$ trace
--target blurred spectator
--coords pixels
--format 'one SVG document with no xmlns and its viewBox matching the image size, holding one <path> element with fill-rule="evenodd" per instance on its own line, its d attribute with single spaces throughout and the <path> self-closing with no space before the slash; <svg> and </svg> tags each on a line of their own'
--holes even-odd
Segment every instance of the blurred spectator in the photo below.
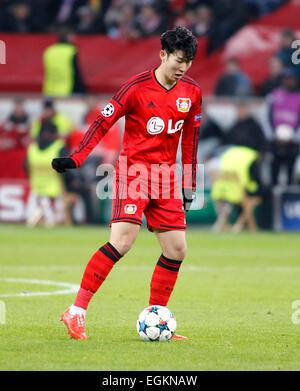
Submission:
<svg viewBox="0 0 300 391">
<path fill-rule="evenodd" d="M 167 5 L 167 0 L 133 0 L 135 5 L 139 7 L 145 6 L 150 6 L 156 9 L 157 12 L 162 13 L 166 13 L 168 8 Z M 170 0 L 173 2 L 177 2 L 186 3 L 186 0 Z"/>
<path fill-rule="evenodd" d="M 187 9 L 174 20 L 173 26 L 175 27 L 180 26 L 184 26 L 188 28 L 192 31 L 195 36 L 204 36 L 209 34 L 211 28 L 212 22 L 212 12 L 211 8 L 205 5 L 201 5 L 194 9 L 190 8 Z"/>
<path fill-rule="evenodd" d="M 78 21 L 75 26 L 75 32 L 79 34 L 89 34 L 104 33 L 105 31 L 104 27 L 102 23 L 100 23 L 100 19 L 98 19 L 97 15 L 91 6 L 81 6 L 83 7 L 79 7 L 76 14 L 78 18 Z"/>
<path fill-rule="evenodd" d="M 104 16 L 104 21 L 106 28 L 106 29 L 108 36 L 113 37 L 113 38 L 118 37 L 118 26 L 120 25 L 122 18 L 122 8 L 128 5 L 129 6 L 134 7 L 134 14 L 135 12 L 135 2 L 132 0 L 127 1 L 125 0 L 112 0 L 110 5 L 107 11 Z M 134 16 L 133 21 L 135 18 L 135 14 Z"/>
<path fill-rule="evenodd" d="M 258 19 L 261 15 L 272 11 L 286 1 L 268 0 L 252 0 L 225 0 L 219 1 L 217 0 L 207 3 L 208 6 L 212 6 L 213 22 L 211 27 L 208 51 L 210 53 L 220 47 L 236 32 L 248 23 L 251 23 Z"/>
<path fill-rule="evenodd" d="M 269 66 L 269 76 L 263 82 L 260 86 L 259 91 L 259 92 L 261 96 L 265 96 L 270 93 L 276 88 L 278 88 L 281 84 L 281 77 L 284 67 L 282 62 L 279 57 L 275 56 L 270 57 Z"/>
<path fill-rule="evenodd" d="M 127 2 L 123 0 L 114 0 L 105 15 L 104 20 L 108 36 L 115 38 L 123 37 L 124 38 L 137 38 L 140 36 L 140 32 L 137 30 L 136 13 L 136 9 L 135 5 L 133 1 L 129 1 Z"/>
<path fill-rule="evenodd" d="M 271 145 L 273 157 L 272 166 L 272 182 L 274 186 L 279 183 L 279 175 L 282 167 L 287 168 L 287 184 L 293 184 L 293 172 L 296 159 L 299 152 L 299 136 L 300 114 L 300 99 L 299 82 L 294 68 L 286 68 L 283 73 L 282 78 L 282 86 L 274 90 L 271 94 L 268 100 L 268 118 L 270 122 L 270 128 L 272 132 L 272 141 Z"/>
<path fill-rule="evenodd" d="M 267 151 L 267 141 L 265 137 L 262 129 L 259 123 L 251 116 L 249 108 L 249 104 L 246 102 L 240 102 L 237 106 L 237 118 L 235 122 L 231 128 L 226 132 L 226 136 L 227 144 L 234 145 L 245 146 L 252 149 L 257 150 Z"/>
<path fill-rule="evenodd" d="M 249 16 L 247 14 L 248 10 L 245 6 L 244 2 L 240 0 L 224 0 L 220 1 L 213 1 L 213 8 L 214 22 L 212 26 L 212 30 L 210 35 L 210 39 L 208 51 L 211 52 L 223 45 L 228 38 L 229 38 L 249 20 Z"/>
<path fill-rule="evenodd" d="M 261 203 L 261 197 L 264 193 L 264 187 L 261 181 L 260 175 L 261 153 L 251 148 L 243 146 L 232 146 L 219 156 L 219 168 L 215 175 L 211 193 L 212 199 L 217 203 L 217 212 L 218 216 L 213 228 L 215 232 L 230 228 L 235 232 L 239 232 L 247 226 L 248 230 L 255 231 L 257 227 L 254 215 L 255 207 Z M 240 213 L 234 225 L 231 227 L 230 220 L 230 214 L 234 209 Z"/>
<path fill-rule="evenodd" d="M 204 106 L 202 108 L 202 116 L 200 132 L 199 138 L 198 155 L 198 160 L 201 164 L 205 162 L 216 152 L 217 148 L 224 144 L 226 139 L 225 133 L 218 124 L 207 112 Z"/>
<path fill-rule="evenodd" d="M 186 9 L 183 13 L 179 15 L 175 18 L 173 23 L 172 26 L 174 28 L 181 26 L 183 26 L 189 29 L 195 34 L 194 31 L 194 27 L 196 24 L 196 14 L 194 10 L 192 9 Z"/>
<path fill-rule="evenodd" d="M 60 6 L 58 10 L 58 13 L 56 17 L 56 21 L 55 21 L 57 25 L 67 24 L 69 25 L 74 11 L 76 0 L 61 0 L 61 2 Z"/>
<path fill-rule="evenodd" d="M 208 35 L 210 32 L 212 24 L 213 19 L 212 10 L 210 7 L 203 5 L 197 7 L 195 11 L 196 15 L 196 22 L 193 28 L 193 33 L 197 36 L 201 36 Z"/>
<path fill-rule="evenodd" d="M 149 5 L 143 5 L 140 9 L 137 19 L 138 28 L 141 32 L 141 35 L 144 37 L 152 35 L 159 35 L 163 33 L 166 29 L 166 22 L 162 14 L 158 13 L 155 8 Z"/>
<path fill-rule="evenodd" d="M 14 107 L 12 112 L 4 122 L 0 126 L 0 178 L 26 178 L 27 174 L 24 168 L 24 163 L 26 156 L 26 151 L 30 141 L 29 132 L 30 123 L 29 122 L 29 117 L 25 111 L 24 106 L 24 101 L 17 98 L 14 103 Z"/>
<path fill-rule="evenodd" d="M 39 0 L 31 0 L 32 6 L 32 16 L 38 23 L 39 32 L 57 32 L 57 26 L 53 28 L 58 11 L 61 5 L 62 0 L 43 0 L 42 2 Z"/>
<path fill-rule="evenodd" d="M 0 31 L 2 32 L 6 31 L 6 23 L 8 16 L 8 11 L 10 0 L 0 0 L 0 5 L 1 9 L 0 16 Z"/>
<path fill-rule="evenodd" d="M 8 8 L 7 18 L 4 22 L 4 31 L 19 33 L 30 33 L 35 32 L 39 30 L 36 22 L 35 18 L 32 17 L 31 12 L 31 6 L 30 2 L 23 1 L 19 0 L 21 1 L 12 2 L 14 3 Z"/>
<path fill-rule="evenodd" d="M 233 58 L 226 61 L 224 73 L 221 76 L 217 82 L 215 89 L 215 96 L 250 96 L 253 92 L 251 82 L 249 78 L 246 74 L 242 72 L 238 59 Z"/>
<path fill-rule="evenodd" d="M 80 197 L 84 206 L 85 222 L 89 224 L 93 224 L 98 222 L 98 205 L 94 203 L 95 194 L 96 194 L 94 185 L 96 177 L 96 171 L 91 171 L 91 167 L 87 159 L 86 164 L 88 165 L 80 167 L 78 170 L 70 170 L 65 173 L 63 178 L 66 191 L 71 194 L 75 194 Z M 67 156 L 69 152 L 65 154 L 62 156 Z M 96 198 L 96 202 L 98 201 Z"/>
<path fill-rule="evenodd" d="M 136 16 L 135 8 L 133 5 L 127 4 L 122 7 L 118 18 L 118 22 L 111 27 L 108 32 L 109 35 L 114 38 L 123 38 L 131 40 L 132 39 L 136 39 L 140 37 L 141 33 L 138 27 Z"/>
<path fill-rule="evenodd" d="M 14 107 L 12 112 L 9 116 L 7 120 L 3 125 L 4 130 L 8 132 L 12 131 L 13 128 L 16 132 L 14 136 L 16 143 L 23 147 L 27 147 L 29 140 L 28 135 L 29 137 L 29 123 L 30 119 L 28 115 L 25 110 L 23 98 L 16 98 L 14 102 Z"/>
<path fill-rule="evenodd" d="M 186 8 L 187 2 L 187 0 L 167 0 L 168 11 L 170 12 L 174 15 L 178 15 L 184 12 Z"/>
<path fill-rule="evenodd" d="M 77 53 L 77 49 L 73 42 L 74 36 L 70 30 L 62 28 L 59 33 L 59 41 L 56 43 L 51 45 L 44 51 L 43 58 L 44 72 L 43 93 L 48 96 L 67 97 L 74 93 L 85 93 L 85 88 L 78 62 Z"/>
<path fill-rule="evenodd" d="M 259 17 L 267 14 L 274 11 L 286 2 L 285 0 L 245 0 L 246 5 L 249 5 L 253 7 Z"/>
<path fill-rule="evenodd" d="M 51 27 L 53 24 L 59 8 L 61 4 L 61 0 L 18 0 L 0 0 L 0 31 L 19 32 L 29 33 L 34 32 L 47 32 L 51 31 Z"/>
<path fill-rule="evenodd" d="M 276 53 L 275 55 L 281 60 L 285 68 L 294 68 L 295 71 L 298 78 L 300 79 L 300 64 L 294 64 L 293 61 L 293 52 L 298 49 L 292 48 L 292 43 L 296 38 L 294 33 L 291 29 L 287 28 L 286 28 L 281 31 L 280 40 L 280 48 Z"/>
<path fill-rule="evenodd" d="M 77 25 L 81 25 L 79 33 L 85 34 L 92 33 L 105 33 L 105 30 L 103 22 L 103 18 L 112 0 L 60 0 L 59 3 L 52 26 L 52 30 L 56 32 L 57 27 L 68 26 L 75 31 L 79 30 Z M 89 33 L 89 29 L 93 30 Z"/>
<path fill-rule="evenodd" d="M 43 110 L 41 115 L 39 119 L 35 120 L 32 125 L 30 130 L 30 134 L 33 139 L 37 139 L 41 133 L 43 133 L 45 127 L 47 128 L 49 123 L 54 125 L 56 127 L 59 137 L 64 139 L 68 138 L 73 129 L 73 124 L 67 116 L 62 113 L 57 112 L 54 106 L 54 101 L 50 99 L 46 99 L 43 103 Z"/>
<path fill-rule="evenodd" d="M 55 211 L 54 205 L 56 200 L 60 198 L 64 201 L 65 223 L 70 224 L 72 222 L 69 209 L 71 203 L 75 202 L 76 198 L 75 194 L 70 194 L 66 193 L 62 179 L 51 167 L 50 163 L 54 157 L 60 156 L 64 153 L 65 143 L 59 137 L 56 126 L 49 122 L 44 125 L 43 132 L 40 133 L 35 141 L 29 146 L 27 154 L 27 167 L 29 172 L 30 184 L 31 189 L 36 197 L 36 201 L 35 208 L 27 219 L 28 226 L 33 226 L 40 222 L 48 227 L 52 227 L 60 222 L 61 213 L 58 215 Z"/>
<path fill-rule="evenodd" d="M 194 33 L 200 36 L 210 34 L 209 52 L 219 47 L 234 33 L 245 24 L 251 22 L 261 16 L 273 11 L 289 0 L 212 0 L 88 0 L 17 0 L 13 1 L 5 0 L 0 0 L 1 4 L 0 23 L 0 31 L 29 32 L 56 32 L 58 27 L 68 26 L 80 34 L 107 34 L 113 37 L 120 20 L 120 13 L 123 6 L 134 6 L 137 10 L 137 15 L 141 14 L 140 10 L 145 6 L 150 7 L 163 19 L 167 27 L 180 25 L 181 18 L 190 17 L 190 10 L 194 11 L 196 19 L 198 19 L 197 27 Z"/>
</svg>

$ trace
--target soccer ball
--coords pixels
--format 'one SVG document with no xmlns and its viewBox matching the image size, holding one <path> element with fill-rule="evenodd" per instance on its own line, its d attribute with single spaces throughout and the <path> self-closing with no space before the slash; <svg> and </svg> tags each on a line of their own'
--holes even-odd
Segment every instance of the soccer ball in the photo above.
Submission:
<svg viewBox="0 0 300 391">
<path fill-rule="evenodd" d="M 175 318 L 172 312 L 166 307 L 158 305 L 154 305 L 146 308 L 141 312 L 138 318 L 137 323 L 137 331 L 143 341 L 169 341 L 175 332 L 177 323 Z"/>
</svg>

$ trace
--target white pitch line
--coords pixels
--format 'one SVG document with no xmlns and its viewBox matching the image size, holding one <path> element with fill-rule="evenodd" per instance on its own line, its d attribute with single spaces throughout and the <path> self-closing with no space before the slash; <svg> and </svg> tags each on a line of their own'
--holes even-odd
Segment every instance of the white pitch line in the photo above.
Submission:
<svg viewBox="0 0 300 391">
<path fill-rule="evenodd" d="M 46 285 L 66 288 L 49 292 L 24 292 L 13 294 L 0 294 L 0 298 L 13 297 L 36 296 L 61 295 L 66 294 L 72 294 L 77 292 L 79 288 L 79 284 L 74 284 L 49 280 L 34 279 L 14 278 L 0 278 L 0 281 L 11 283 L 17 282 L 40 285 Z M 252 267 L 248 267 L 226 266 L 222 267 L 198 266 L 189 265 L 187 266 L 183 266 L 182 271 L 195 272 L 221 273 L 226 272 L 242 272 L 246 273 L 253 272 L 280 272 L 278 273 L 287 272 L 300 272 L 300 266 L 280 266 Z M 78 266 L 59 266 L 55 265 L 39 266 L 11 266 L 1 266 L 0 270 L 7 271 L 13 270 L 24 271 L 46 271 L 79 270 L 83 270 L 83 268 Z M 153 266 L 132 266 L 120 265 L 119 269 L 123 270 L 144 271 L 149 271 L 153 270 Z"/>
<path fill-rule="evenodd" d="M 80 270 L 84 271 L 84 266 L 80 267 L 81 266 L 66 266 L 54 265 L 40 266 L 42 265 L 36 266 L 28 266 L 22 265 L 24 266 L 16 265 L 3 265 L 5 266 L 0 266 L 0 271 L 3 270 L 8 270 L 13 269 L 11 270 L 26 271 L 65 271 L 76 270 Z"/>
<path fill-rule="evenodd" d="M 17 282 L 33 284 L 42 285 L 46 285 L 63 287 L 67 288 L 65 289 L 48 292 L 31 292 L 12 294 L 1 294 L 0 297 L 4 298 L 5 297 L 15 297 L 36 296 L 59 295 L 65 294 L 69 294 L 77 292 L 79 288 L 79 286 L 80 285 L 63 282 L 59 282 L 47 280 L 34 279 L 12 278 L 1 278 L 0 280 L 6 282 L 13 282 L 11 283 Z"/>
</svg>

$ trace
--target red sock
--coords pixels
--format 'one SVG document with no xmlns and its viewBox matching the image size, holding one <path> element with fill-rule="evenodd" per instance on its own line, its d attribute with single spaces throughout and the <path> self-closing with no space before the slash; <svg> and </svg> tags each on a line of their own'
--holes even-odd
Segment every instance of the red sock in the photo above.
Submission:
<svg viewBox="0 0 300 391">
<path fill-rule="evenodd" d="M 105 280 L 107 276 L 115 264 L 122 256 L 108 241 L 104 246 L 99 249 L 92 257 L 88 263 L 86 267 L 76 299 L 73 305 L 86 309 L 91 299 Z"/>
<path fill-rule="evenodd" d="M 178 276 L 179 269 L 181 265 L 182 261 L 173 260 L 169 259 L 162 254 L 159 259 L 153 273 L 151 281 L 150 296 L 149 305 L 158 305 L 167 306 L 170 296 L 172 292 Z"/>
</svg>

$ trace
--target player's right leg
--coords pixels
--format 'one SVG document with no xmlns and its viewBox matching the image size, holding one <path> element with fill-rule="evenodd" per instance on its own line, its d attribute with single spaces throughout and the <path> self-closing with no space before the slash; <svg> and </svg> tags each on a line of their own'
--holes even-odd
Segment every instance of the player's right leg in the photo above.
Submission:
<svg viewBox="0 0 300 391">
<path fill-rule="evenodd" d="M 169 230 L 153 229 L 160 244 L 162 251 L 162 253 L 155 267 L 151 280 L 151 284 L 149 305 L 160 305 L 167 306 L 169 300 L 176 282 L 181 265 L 186 253 L 187 248 L 186 241 L 186 235 L 184 230 Z M 178 334 L 174 334 L 171 340 L 186 340 L 189 338 Z"/>
<path fill-rule="evenodd" d="M 95 252 L 88 263 L 84 272 L 79 290 L 76 297 L 74 304 L 63 313 L 61 319 L 66 325 L 71 336 L 76 339 L 87 339 L 85 331 L 85 315 L 89 302 L 100 287 L 113 267 L 120 258 L 128 252 L 136 239 L 141 225 L 130 222 L 117 222 L 111 224 L 111 229 L 110 240 Z"/>
</svg>

